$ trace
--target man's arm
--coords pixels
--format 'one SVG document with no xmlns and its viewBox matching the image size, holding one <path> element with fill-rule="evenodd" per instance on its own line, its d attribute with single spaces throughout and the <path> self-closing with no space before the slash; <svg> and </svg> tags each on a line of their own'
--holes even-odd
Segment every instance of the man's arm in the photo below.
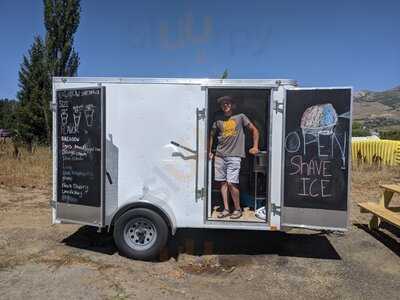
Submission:
<svg viewBox="0 0 400 300">
<path fill-rule="evenodd" d="M 249 123 L 246 127 L 251 131 L 253 138 L 253 146 L 250 150 L 249 148 L 249 153 L 253 155 L 257 154 L 259 151 L 259 132 L 257 128 L 250 122 Z"/>
</svg>

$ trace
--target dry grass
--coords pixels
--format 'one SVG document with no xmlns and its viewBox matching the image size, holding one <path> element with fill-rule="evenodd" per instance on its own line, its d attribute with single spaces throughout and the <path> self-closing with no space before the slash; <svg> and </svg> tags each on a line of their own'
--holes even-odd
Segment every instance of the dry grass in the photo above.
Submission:
<svg viewBox="0 0 400 300">
<path fill-rule="evenodd" d="M 362 165 L 358 167 L 353 166 L 351 173 L 352 177 L 352 184 L 355 185 L 359 184 L 362 185 L 375 185 L 387 183 L 400 183 L 400 166 L 384 166 L 378 167 L 371 165 Z"/>
<path fill-rule="evenodd" d="M 377 201 L 381 195 L 381 189 L 379 188 L 379 184 L 400 184 L 400 166 L 384 166 L 378 167 L 371 165 L 362 165 L 358 167 L 354 165 L 351 172 L 352 194 L 352 200 L 357 202 L 372 201 Z M 399 197 L 395 197 L 393 203 L 400 203 L 398 200 Z"/>
<path fill-rule="evenodd" d="M 13 155 L 13 148 L 11 142 L 0 142 L 0 184 L 8 186 L 37 187 L 50 189 L 52 177 L 52 157 L 51 152 L 48 147 L 36 147 L 31 155 L 25 148 L 21 148 L 19 158 L 15 158 Z"/>
</svg>

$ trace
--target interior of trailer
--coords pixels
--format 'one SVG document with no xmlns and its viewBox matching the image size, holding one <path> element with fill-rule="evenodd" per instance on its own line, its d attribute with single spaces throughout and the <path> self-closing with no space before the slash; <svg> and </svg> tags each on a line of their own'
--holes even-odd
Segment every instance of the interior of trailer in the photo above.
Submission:
<svg viewBox="0 0 400 300">
<path fill-rule="evenodd" d="M 214 121 L 224 115 L 217 101 L 217 99 L 223 96 L 229 96 L 234 100 L 233 111 L 233 115 L 242 113 L 246 115 L 253 124 L 259 130 L 259 148 L 260 152 L 256 155 L 249 154 L 249 150 L 253 145 L 253 136 L 249 129 L 244 128 L 245 138 L 245 148 L 246 158 L 242 158 L 239 179 L 240 204 L 242 211 L 242 216 L 236 220 L 229 217 L 221 218 L 217 217 L 224 208 L 220 189 L 221 183 L 215 180 L 214 159 L 208 163 L 208 183 L 209 187 L 208 191 L 207 208 L 207 220 L 211 221 L 230 222 L 246 222 L 259 223 L 268 222 L 268 194 L 269 155 L 268 150 L 269 146 L 270 106 L 270 90 L 264 89 L 253 89 L 209 88 L 208 93 L 208 133 L 209 135 Z M 232 198 L 228 190 L 228 201 L 231 214 L 233 210 Z M 212 150 L 215 153 L 217 142 L 216 138 L 214 138 Z"/>
</svg>

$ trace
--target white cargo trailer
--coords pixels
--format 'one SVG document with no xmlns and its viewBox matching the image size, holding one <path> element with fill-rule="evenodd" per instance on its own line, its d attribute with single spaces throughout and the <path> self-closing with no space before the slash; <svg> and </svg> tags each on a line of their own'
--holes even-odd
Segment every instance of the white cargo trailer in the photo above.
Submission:
<svg viewBox="0 0 400 300">
<path fill-rule="evenodd" d="M 251 230 L 283 230 L 290 227 L 345 231 L 348 223 L 352 89 L 346 87 L 324 88 L 299 88 L 294 80 L 186 79 L 55 77 L 53 81 L 53 190 L 52 210 L 53 223 L 74 223 L 104 228 L 113 228 L 115 242 L 121 253 L 132 258 L 147 259 L 156 256 L 165 244 L 170 234 L 174 235 L 178 228 L 246 229 Z M 216 99 L 226 94 L 235 99 L 235 112 L 246 114 L 260 132 L 260 153 L 255 156 L 247 153 L 252 141 L 246 133 L 246 157 L 242 161 L 239 190 L 243 215 L 240 219 L 216 218 L 217 212 L 222 209 L 219 190 L 214 180 L 213 160 L 208 159 L 208 145 L 210 129 L 219 112 Z"/>
</svg>

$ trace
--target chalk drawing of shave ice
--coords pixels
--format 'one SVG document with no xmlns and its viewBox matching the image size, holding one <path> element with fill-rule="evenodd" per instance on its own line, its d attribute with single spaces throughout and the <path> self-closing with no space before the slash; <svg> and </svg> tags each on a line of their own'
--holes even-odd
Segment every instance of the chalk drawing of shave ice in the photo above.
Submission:
<svg viewBox="0 0 400 300">
<path fill-rule="evenodd" d="M 80 124 L 81 114 L 81 107 L 79 106 L 74 106 L 73 109 L 73 117 L 75 128 L 75 132 L 78 132 L 79 124 Z"/>
<path fill-rule="evenodd" d="M 67 109 L 62 109 L 61 115 L 61 119 L 62 127 L 65 127 L 67 125 L 68 121 L 68 116 Z"/>
<path fill-rule="evenodd" d="M 87 126 L 90 127 L 94 126 L 93 125 L 94 117 L 94 112 L 95 106 L 93 104 L 89 104 L 85 106 L 84 112 Z"/>
<path fill-rule="evenodd" d="M 333 106 L 329 103 L 324 103 L 326 104 L 321 104 L 312 106 L 307 108 L 304 112 L 301 119 L 300 126 L 303 132 L 303 135 L 309 134 L 314 136 L 323 135 L 331 135 L 338 121 L 338 116 Z"/>
<path fill-rule="evenodd" d="M 320 136 L 330 137 L 332 152 L 333 156 L 333 144 L 335 140 L 339 148 L 342 164 L 341 168 L 346 169 L 346 131 L 341 138 L 337 136 L 336 137 L 335 128 L 338 122 L 338 118 L 343 118 L 350 119 L 350 112 L 346 112 L 340 115 L 339 116 L 331 103 L 325 103 L 323 104 L 315 105 L 307 108 L 304 112 L 301 119 L 300 124 L 302 131 L 304 143 L 303 144 L 303 153 L 306 154 L 306 144 L 316 142 L 318 145 L 318 157 L 329 156 L 320 152 L 321 148 L 319 143 L 326 143 L 327 139 L 320 139 Z M 324 147 L 329 145 L 324 145 Z"/>
</svg>

